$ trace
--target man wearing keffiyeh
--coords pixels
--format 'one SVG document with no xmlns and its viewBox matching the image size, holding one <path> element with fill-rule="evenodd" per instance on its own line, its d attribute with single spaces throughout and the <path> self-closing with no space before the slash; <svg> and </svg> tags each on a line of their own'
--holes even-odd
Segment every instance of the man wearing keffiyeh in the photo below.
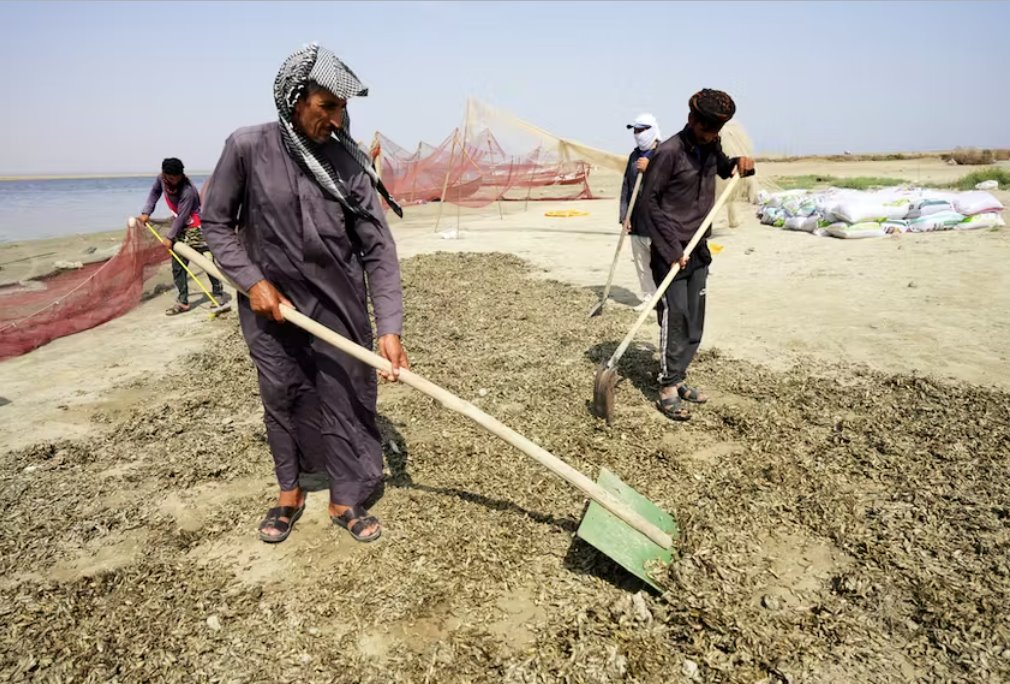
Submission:
<svg viewBox="0 0 1010 684">
<path fill-rule="evenodd" d="M 689 257 L 684 254 L 685 248 L 715 203 L 715 177 L 729 178 L 735 169 L 742 176 L 754 174 L 754 161 L 748 157 L 728 158 L 720 144 L 720 130 L 736 113 L 736 105 L 728 93 L 704 88 L 689 99 L 688 123 L 681 131 L 658 145 L 643 178 L 641 218 L 651 239 L 651 266 L 655 282 L 662 283 L 674 265 L 679 265 L 679 271 L 657 306 L 661 340 L 658 409 L 672 420 L 687 420 L 690 416 L 681 402 L 704 403 L 708 399 L 698 388 L 686 385 L 687 369 L 699 347 L 704 325 L 708 267 L 711 261 L 706 234 Z"/>
<path fill-rule="evenodd" d="M 331 520 L 362 542 L 378 538 L 382 526 L 364 507 L 382 485 L 382 449 L 376 418 L 377 381 L 374 370 L 283 321 L 279 306 L 285 303 L 359 344 L 371 348 L 374 340 L 366 302 L 370 297 L 375 314 L 379 353 L 393 364 L 390 380 L 410 364 L 401 344 L 403 304 L 396 248 L 379 200 L 381 194 L 394 211 L 401 213 L 375 174 L 367 155 L 350 136 L 347 101 L 368 92 L 351 70 L 330 51 L 313 43 L 287 57 L 273 84 L 278 121 L 236 130 L 228 139 L 207 187 L 203 216 L 203 233 L 221 269 L 250 295 L 239 299 L 240 324 L 257 371 L 269 443 L 280 488 L 277 506 L 270 509 L 258 529 L 262 541 L 283 542 L 304 510 L 305 495 L 298 482 L 301 473 L 325 471 L 329 479 Z"/>
</svg>

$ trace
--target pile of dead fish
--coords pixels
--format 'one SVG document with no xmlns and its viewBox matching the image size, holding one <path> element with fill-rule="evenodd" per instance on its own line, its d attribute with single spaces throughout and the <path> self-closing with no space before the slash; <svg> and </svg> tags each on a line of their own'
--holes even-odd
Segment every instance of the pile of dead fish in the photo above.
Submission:
<svg viewBox="0 0 1010 684">
<path fill-rule="evenodd" d="M 39 445 L 0 456 L 0 573 L 0 672 L 10 681 L 441 681 L 574 682 L 1007 680 L 1010 671 L 1010 402 L 1006 393 L 848 367 L 803 366 L 782 374 L 705 351 L 691 377 L 714 397 L 688 424 L 671 424 L 652 408 L 656 362 L 648 328 L 622 361 L 615 422 L 608 428 L 588 414 L 595 365 L 611 353 L 634 317 L 615 306 L 595 320 L 584 316 L 596 294 L 546 280 L 508 255 L 438 254 L 404 262 L 407 315 L 405 342 L 417 371 L 473 402 L 590 475 L 604 465 L 680 520 L 680 556 L 661 573 L 669 591 L 655 596 L 573 535 L 585 501 L 519 452 L 407 387 L 383 385 L 379 405 L 389 473 L 385 495 L 376 507 L 387 531 L 374 546 L 358 545 L 327 523 L 325 492 L 311 493 L 307 512 L 285 544 L 268 547 L 255 540 L 255 527 L 273 495 L 272 465 L 264 438 L 254 372 L 234 323 L 221 322 L 221 337 L 185 365 L 190 382 L 178 383 L 178 374 L 144 382 L 146 399 L 127 411 L 95 414 L 99 429 L 92 439 Z"/>
</svg>

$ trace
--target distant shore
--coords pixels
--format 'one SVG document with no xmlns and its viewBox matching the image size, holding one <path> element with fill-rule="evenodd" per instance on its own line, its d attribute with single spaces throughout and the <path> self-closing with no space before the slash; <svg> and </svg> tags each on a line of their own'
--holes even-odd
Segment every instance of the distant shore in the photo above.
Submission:
<svg viewBox="0 0 1010 684">
<path fill-rule="evenodd" d="M 903 161 L 938 159 L 944 160 L 959 152 L 969 152 L 981 148 L 957 148 L 950 150 L 875 153 L 859 152 L 794 155 L 772 152 L 759 152 L 754 155 L 757 162 L 825 162 L 829 161 L 858 162 Z M 140 172 L 100 173 L 0 174 L 0 182 L 39 180 L 69 180 L 134 178 L 149 177 L 157 174 L 157 169 Z M 993 158 L 983 163 L 990 164 L 1010 160 L 1010 148 L 990 148 Z M 187 172 L 191 176 L 209 176 L 212 170 L 198 170 Z M 972 162 L 980 164 L 984 162 Z"/>
<path fill-rule="evenodd" d="M 0 182 L 47 180 L 78 180 L 101 179 L 139 178 L 152 177 L 158 174 L 156 169 L 151 171 L 131 173 L 112 173 L 46 174 L 34 175 L 30 174 L 20 175 L 0 175 Z M 210 176 L 210 171 L 197 170 L 199 171 L 186 172 L 190 176 Z"/>
</svg>

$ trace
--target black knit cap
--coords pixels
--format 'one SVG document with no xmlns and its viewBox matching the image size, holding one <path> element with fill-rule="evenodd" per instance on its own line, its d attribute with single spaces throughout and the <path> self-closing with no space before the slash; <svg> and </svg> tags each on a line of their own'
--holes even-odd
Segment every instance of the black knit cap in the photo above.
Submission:
<svg viewBox="0 0 1010 684">
<path fill-rule="evenodd" d="M 164 174 L 173 175 L 182 175 L 184 172 L 184 166 L 182 161 L 177 158 L 167 158 L 163 160 L 161 169 Z"/>
<path fill-rule="evenodd" d="M 720 127 L 730 120 L 736 112 L 736 106 L 731 97 L 725 92 L 706 88 L 693 95 L 689 101 L 690 111 L 705 124 L 716 127 Z"/>
</svg>

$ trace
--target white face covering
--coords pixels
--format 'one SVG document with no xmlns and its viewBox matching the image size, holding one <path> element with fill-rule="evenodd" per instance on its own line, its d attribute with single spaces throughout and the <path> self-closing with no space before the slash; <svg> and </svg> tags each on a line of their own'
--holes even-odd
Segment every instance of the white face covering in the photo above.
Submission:
<svg viewBox="0 0 1010 684">
<path fill-rule="evenodd" d="M 652 149 L 656 142 L 660 140 L 661 135 L 659 127 L 655 117 L 650 114 L 644 114 L 636 118 L 633 125 L 638 126 L 650 126 L 647 129 L 639 132 L 634 132 L 634 138 L 639 149 L 644 152 Z"/>
</svg>

